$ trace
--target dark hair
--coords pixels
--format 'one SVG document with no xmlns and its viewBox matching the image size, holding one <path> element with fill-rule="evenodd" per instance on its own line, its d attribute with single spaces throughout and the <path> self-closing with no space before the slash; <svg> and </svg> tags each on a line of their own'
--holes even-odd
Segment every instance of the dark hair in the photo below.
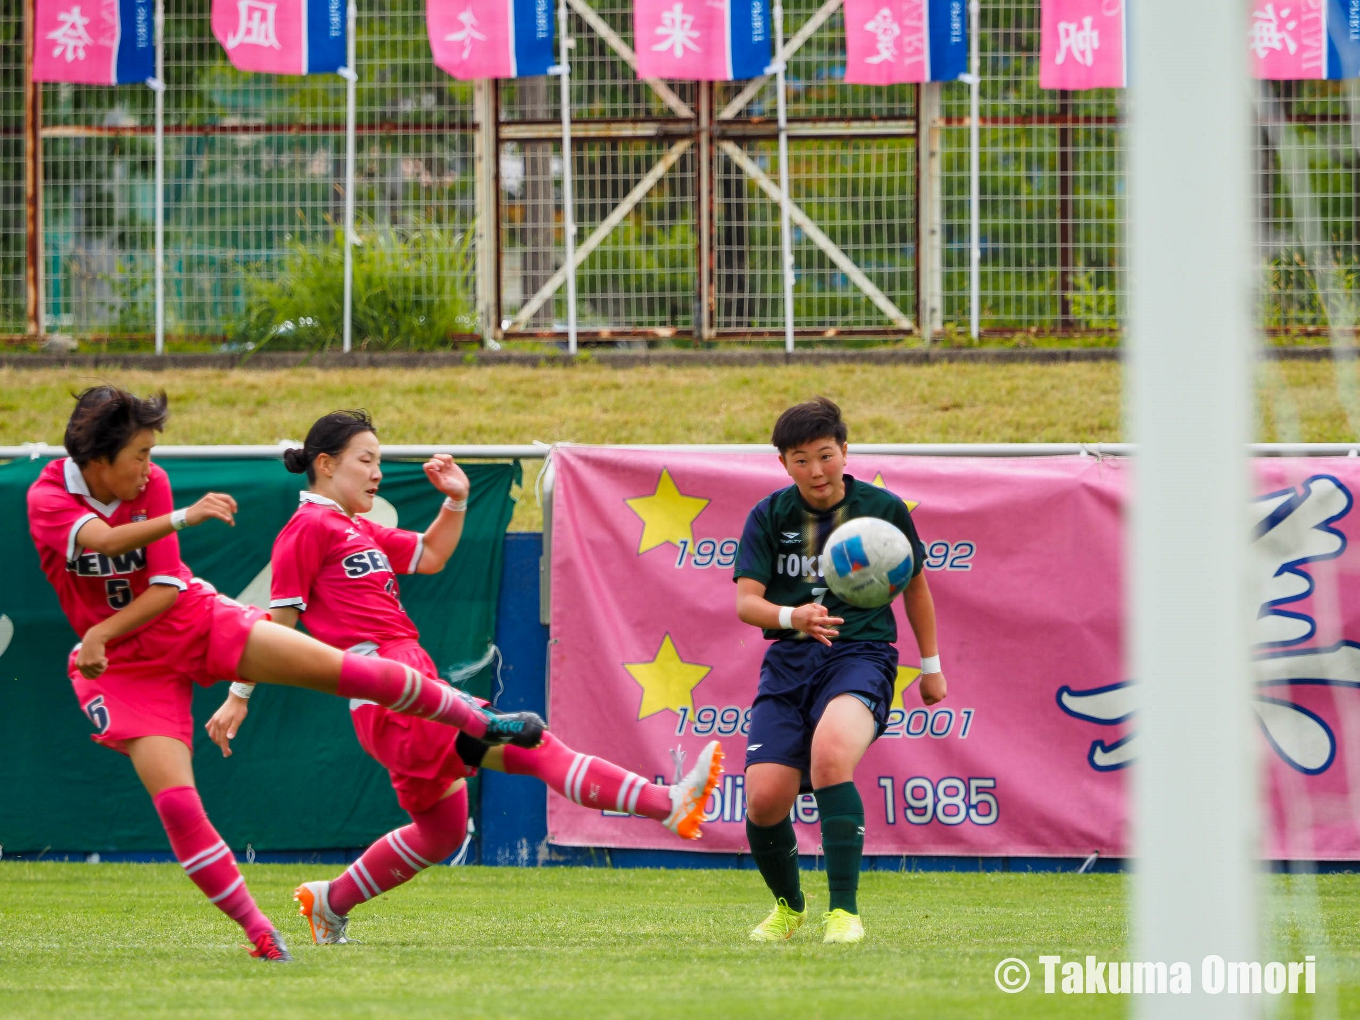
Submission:
<svg viewBox="0 0 1360 1020">
<path fill-rule="evenodd" d="M 376 433 L 371 417 L 365 409 L 335 410 L 317 420 L 309 430 L 303 447 L 284 450 L 283 458 L 284 465 L 292 473 L 306 473 L 309 483 L 315 483 L 316 478 L 314 464 L 316 457 L 322 454 L 337 456 L 344 450 L 353 436 L 365 432 Z"/>
<path fill-rule="evenodd" d="M 817 439 L 831 437 L 839 444 L 845 444 L 848 432 L 838 406 L 828 398 L 819 396 L 813 400 L 790 407 L 781 414 L 774 427 L 771 442 L 781 453 Z"/>
<path fill-rule="evenodd" d="M 106 385 L 88 388 L 76 396 L 76 404 L 65 431 L 64 444 L 68 454 L 78 467 L 84 468 L 93 460 L 112 460 L 143 430 L 163 431 L 169 417 L 167 397 L 163 390 L 150 397 L 140 398 L 121 388 Z"/>
</svg>

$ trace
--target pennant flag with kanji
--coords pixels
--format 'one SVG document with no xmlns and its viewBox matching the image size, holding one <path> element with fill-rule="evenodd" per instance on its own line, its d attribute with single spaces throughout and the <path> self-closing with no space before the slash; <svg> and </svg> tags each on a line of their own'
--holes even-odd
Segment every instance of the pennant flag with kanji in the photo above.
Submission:
<svg viewBox="0 0 1360 1020">
<path fill-rule="evenodd" d="M 36 0 L 34 45 L 33 80 L 39 82 L 67 82 L 98 85 L 145 84 L 155 76 L 155 32 L 153 0 Z"/>
<path fill-rule="evenodd" d="M 489 3 L 482 0 L 427 0 L 427 30 L 435 64 L 453 77 L 464 80 L 520 77 L 546 74 L 553 65 L 554 13 L 551 0 L 499 0 Z"/>
<path fill-rule="evenodd" d="M 243 71 L 292 75 L 336 73 L 347 66 L 347 0 L 212 0 L 211 29 L 234 66 Z"/>
<path fill-rule="evenodd" d="M 772 46 L 767 0 L 634 0 L 634 19 L 637 72 L 640 79 L 657 78 L 712 81 L 746 79 L 764 74 L 771 63 Z"/>
<path fill-rule="evenodd" d="M 962 0 L 844 0 L 846 35 L 846 66 L 844 81 L 851 84 L 882 85 L 955 80 L 966 71 L 968 51 L 966 8 Z"/>
</svg>

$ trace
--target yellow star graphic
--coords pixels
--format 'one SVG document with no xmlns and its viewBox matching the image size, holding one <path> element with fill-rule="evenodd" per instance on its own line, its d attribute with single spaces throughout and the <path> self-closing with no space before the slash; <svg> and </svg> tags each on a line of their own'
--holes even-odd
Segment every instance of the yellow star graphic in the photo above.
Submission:
<svg viewBox="0 0 1360 1020">
<path fill-rule="evenodd" d="M 643 690 L 638 716 L 639 720 L 661 711 L 670 710 L 678 713 L 681 708 L 693 709 L 692 691 L 706 676 L 713 667 L 682 661 L 668 632 L 664 637 L 655 658 L 651 662 L 623 663 L 624 667 Z"/>
<path fill-rule="evenodd" d="M 899 665 L 894 686 L 893 699 L 890 708 L 906 708 L 903 699 L 906 690 L 921 676 L 921 669 L 914 667 L 904 667 Z"/>
<path fill-rule="evenodd" d="M 693 522 L 711 500 L 680 494 L 667 469 L 663 468 L 658 480 L 656 490 L 652 495 L 624 500 L 630 508 L 645 523 L 638 550 L 642 554 L 655 547 L 669 543 L 678 546 L 681 541 L 686 541 L 691 548 L 694 542 L 692 526 Z"/>
<path fill-rule="evenodd" d="M 887 488 L 881 471 L 875 477 L 871 484 L 880 488 Z M 904 499 L 903 501 L 906 505 L 909 512 L 914 511 L 919 504 L 919 501 L 913 501 Z"/>
</svg>

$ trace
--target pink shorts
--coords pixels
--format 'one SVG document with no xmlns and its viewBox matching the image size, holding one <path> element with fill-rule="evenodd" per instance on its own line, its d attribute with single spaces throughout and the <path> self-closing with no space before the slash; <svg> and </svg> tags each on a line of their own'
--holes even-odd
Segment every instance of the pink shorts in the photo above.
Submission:
<svg viewBox="0 0 1360 1020">
<path fill-rule="evenodd" d="M 351 716 L 359 742 L 365 751 L 388 770 L 400 806 L 409 813 L 416 814 L 428 810 L 441 799 L 455 781 L 475 775 L 476 769 L 466 764 L 458 754 L 455 745 L 460 730 L 450 726 L 411 716 L 394 713 L 381 706 L 366 702 L 351 702 Z M 402 640 L 380 646 L 376 654 L 412 667 L 429 677 L 439 679 L 437 667 L 416 641 Z"/>
<path fill-rule="evenodd" d="M 92 740 L 126 754 L 127 741 L 146 736 L 166 736 L 181 740 L 192 749 L 193 725 L 191 710 L 193 684 L 208 686 L 222 680 L 238 680 L 236 670 L 254 624 L 269 617 L 265 610 L 245 606 L 217 593 L 205 583 L 194 581 L 179 596 L 173 608 L 149 626 L 111 645 L 106 652 L 110 664 L 100 677 L 87 680 L 75 667 L 78 644 L 68 658 L 68 674 L 80 707 L 96 727 Z"/>
</svg>

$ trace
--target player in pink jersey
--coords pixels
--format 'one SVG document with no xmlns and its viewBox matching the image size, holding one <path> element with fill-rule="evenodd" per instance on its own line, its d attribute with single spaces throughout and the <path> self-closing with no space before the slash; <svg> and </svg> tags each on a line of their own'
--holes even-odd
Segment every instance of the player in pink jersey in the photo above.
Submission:
<svg viewBox="0 0 1360 1020">
<path fill-rule="evenodd" d="M 217 594 L 208 584 L 194 578 L 181 559 L 177 531 L 216 519 L 233 525 L 236 503 L 228 494 L 210 493 L 188 508 L 175 509 L 167 475 L 151 462 L 151 451 L 169 416 L 165 394 L 143 399 L 111 386 L 88 389 L 79 396 L 65 433 L 66 457 L 48 464 L 28 491 L 28 521 L 43 569 L 80 640 L 67 664 L 79 705 L 97 729 L 92 739 L 127 755 L 151 797 L 179 863 L 211 902 L 241 925 L 251 942 L 251 956 L 279 962 L 291 959 L 278 933 L 250 896 L 230 850 L 207 819 L 192 776 L 192 686 L 227 679 L 301 686 L 348 698 L 366 699 L 421 719 L 456 725 L 494 745 L 512 740 L 527 748 L 540 744 L 543 721 L 530 712 L 504 716 L 453 696 L 449 688 L 398 662 L 343 652 L 268 620 L 268 614 Z"/>
<path fill-rule="evenodd" d="M 440 572 L 459 543 L 470 489 L 466 474 L 446 455 L 437 455 L 424 464 L 428 480 L 447 499 L 423 534 L 386 527 L 359 516 L 371 510 L 382 477 L 380 447 L 370 417 L 363 411 L 336 411 L 315 422 L 302 449 L 285 453 L 288 470 L 307 473 L 310 490 L 302 492 L 300 507 L 275 542 L 272 558 L 271 613 L 283 623 L 303 617 L 310 632 L 330 645 L 401 661 L 437 680 L 438 670 L 419 643 L 416 629 L 400 604 L 396 574 Z M 660 785 L 602 759 L 573 751 L 548 731 L 537 748 L 493 747 L 469 734 L 401 718 L 380 705 L 351 700 L 351 718 L 363 749 L 388 769 L 400 803 L 413 822 L 382 837 L 336 880 L 305 883 L 294 892 L 317 943 L 344 943 L 349 910 L 453 854 L 463 844 L 467 829 L 466 778 L 479 767 L 535 776 L 576 804 L 652 818 L 683 838 L 698 838 L 705 803 L 721 771 L 722 752 L 717 740 L 704 747 L 694 768 L 675 786 Z M 248 710 L 236 687 L 208 724 L 208 732 L 226 753 Z"/>
</svg>

